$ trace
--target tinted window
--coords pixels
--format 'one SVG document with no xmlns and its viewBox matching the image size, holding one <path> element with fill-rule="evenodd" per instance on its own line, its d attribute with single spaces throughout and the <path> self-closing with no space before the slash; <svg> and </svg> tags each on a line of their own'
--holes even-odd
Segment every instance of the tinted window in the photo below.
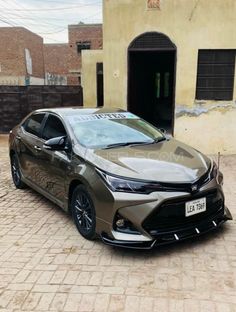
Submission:
<svg viewBox="0 0 236 312">
<path fill-rule="evenodd" d="M 50 114 L 45 124 L 45 126 L 43 132 L 43 139 L 48 140 L 52 138 L 63 136 L 65 136 L 67 135 L 64 127 L 60 119 L 55 116 L 51 115 Z"/>
<path fill-rule="evenodd" d="M 40 136 L 40 130 L 42 122 L 44 118 L 45 114 L 35 114 L 30 117 L 29 118 L 26 122 L 24 127 L 26 131 L 34 135 L 39 136 Z"/>
</svg>

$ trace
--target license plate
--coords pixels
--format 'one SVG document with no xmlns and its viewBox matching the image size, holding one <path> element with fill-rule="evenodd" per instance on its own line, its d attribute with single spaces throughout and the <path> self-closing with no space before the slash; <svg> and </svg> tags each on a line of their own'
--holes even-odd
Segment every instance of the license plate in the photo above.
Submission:
<svg viewBox="0 0 236 312">
<path fill-rule="evenodd" d="M 206 211 L 206 198 L 200 198 L 202 199 L 197 199 L 192 201 L 186 202 L 185 207 L 185 216 L 188 217 Z"/>
</svg>

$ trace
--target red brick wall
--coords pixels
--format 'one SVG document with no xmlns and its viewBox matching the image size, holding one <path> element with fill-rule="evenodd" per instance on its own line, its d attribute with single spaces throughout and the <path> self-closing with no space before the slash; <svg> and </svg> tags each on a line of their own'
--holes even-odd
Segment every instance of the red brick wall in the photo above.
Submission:
<svg viewBox="0 0 236 312">
<path fill-rule="evenodd" d="M 0 76 L 26 76 L 25 49 L 27 48 L 30 52 L 32 60 L 32 65 L 33 71 L 32 76 L 40 78 L 45 78 L 45 71 L 54 74 L 63 75 L 67 76 L 68 85 L 78 85 L 79 81 L 78 77 L 81 70 L 81 54 L 77 52 L 77 47 L 76 43 L 80 41 L 91 41 L 91 49 L 102 49 L 102 25 L 98 24 L 81 24 L 77 25 L 68 25 L 69 35 L 69 44 L 49 44 L 43 45 L 43 39 L 39 36 L 22 27 L 0 27 L 0 63 L 1 67 Z"/>
<path fill-rule="evenodd" d="M 42 78 L 44 78 L 44 69 L 43 46 L 43 38 L 33 33 L 22 27 L 0 27 L 0 57 L 1 69 L 0 76 L 26 76 L 25 51 L 26 47 L 30 52 L 32 60 L 32 67 L 33 71 L 32 76 Z"/>
<path fill-rule="evenodd" d="M 94 25 L 96 26 L 88 25 L 69 25 L 69 39 L 70 55 L 71 55 L 70 62 L 70 69 L 73 70 L 81 69 L 81 54 L 78 54 L 77 50 L 77 46 L 76 43 L 80 41 L 90 41 L 91 43 L 91 49 L 102 49 L 102 26 L 100 25 Z"/>
<path fill-rule="evenodd" d="M 18 31 L 12 31 L 12 28 L 11 28 L 4 27 L 0 28 L 0 57 L 1 69 L 0 76 L 16 76 L 25 75 L 25 65 L 24 60 L 22 57 L 22 55 L 19 43 L 18 35 Z"/>
<path fill-rule="evenodd" d="M 31 55 L 32 61 L 32 65 L 33 71 L 32 76 L 42 78 L 44 78 L 44 64 L 43 43 L 43 38 L 27 30 L 22 28 L 20 32 L 19 31 L 19 36 L 21 40 L 21 45 L 23 52 L 24 53 L 25 53 L 24 49 L 26 48 L 29 49 Z"/>
<path fill-rule="evenodd" d="M 79 81 L 78 77 L 81 70 L 81 55 L 77 51 L 77 47 L 76 43 L 80 41 L 91 41 L 91 49 L 102 49 L 102 25 L 98 24 L 92 25 L 81 24 L 77 25 L 68 25 L 69 37 L 69 44 L 47 44 L 44 46 L 45 72 L 59 75 L 63 75 L 67 76 L 67 85 L 78 85 Z"/>
<path fill-rule="evenodd" d="M 44 55 L 45 69 L 45 73 L 51 73 L 55 74 L 66 75 L 68 74 L 69 54 L 69 49 L 68 44 L 45 44 L 44 47 Z"/>
</svg>

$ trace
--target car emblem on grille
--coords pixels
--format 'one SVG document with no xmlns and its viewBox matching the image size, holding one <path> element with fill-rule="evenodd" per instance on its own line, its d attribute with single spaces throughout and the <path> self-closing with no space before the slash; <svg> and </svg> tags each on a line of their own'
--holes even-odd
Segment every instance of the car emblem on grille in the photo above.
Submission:
<svg viewBox="0 0 236 312">
<path fill-rule="evenodd" d="M 196 185 L 192 185 L 191 188 L 192 192 L 196 192 L 198 190 L 198 186 Z"/>
</svg>

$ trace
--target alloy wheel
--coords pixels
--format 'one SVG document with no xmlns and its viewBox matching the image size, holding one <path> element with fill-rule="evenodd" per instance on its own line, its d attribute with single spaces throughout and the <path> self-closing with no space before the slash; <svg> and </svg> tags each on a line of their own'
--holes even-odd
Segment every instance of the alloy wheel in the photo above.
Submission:
<svg viewBox="0 0 236 312">
<path fill-rule="evenodd" d="M 91 229 L 92 225 L 92 212 L 91 205 L 86 195 L 82 193 L 81 193 L 77 195 L 77 197 L 75 205 L 75 212 L 77 220 L 83 230 L 88 231 Z"/>
<path fill-rule="evenodd" d="M 11 158 L 11 166 L 12 178 L 15 185 L 17 189 L 22 189 L 26 188 L 26 186 L 24 182 L 22 182 L 22 178 L 20 169 L 19 164 L 19 162 L 17 156 L 14 154 Z"/>
<path fill-rule="evenodd" d="M 91 239 L 90 240 L 94 239 L 96 235 L 95 231 L 96 225 L 96 217 L 95 210 L 92 199 L 90 195 L 85 186 L 81 185 L 80 185 L 75 188 L 75 189 L 73 193 L 71 205 L 72 213 L 75 224 L 77 228 L 81 235 L 87 239 Z"/>
</svg>

